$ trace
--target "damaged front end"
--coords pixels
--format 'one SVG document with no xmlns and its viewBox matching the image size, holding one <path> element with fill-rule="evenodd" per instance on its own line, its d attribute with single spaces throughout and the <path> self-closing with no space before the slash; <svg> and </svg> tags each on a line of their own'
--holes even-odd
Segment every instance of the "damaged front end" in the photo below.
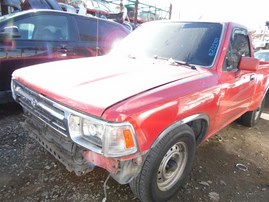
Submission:
<svg viewBox="0 0 269 202">
<path fill-rule="evenodd" d="M 127 122 L 121 123 L 113 123 L 95 118 L 70 109 L 53 101 L 15 81 L 12 81 L 12 86 L 13 98 L 23 107 L 26 119 L 22 124 L 32 137 L 35 139 L 70 171 L 74 171 L 79 176 L 87 173 L 93 170 L 95 166 L 101 167 L 107 170 L 115 180 L 122 184 L 129 183 L 140 171 L 143 160 L 143 155 L 139 152 L 135 133 L 131 124 Z"/>
</svg>

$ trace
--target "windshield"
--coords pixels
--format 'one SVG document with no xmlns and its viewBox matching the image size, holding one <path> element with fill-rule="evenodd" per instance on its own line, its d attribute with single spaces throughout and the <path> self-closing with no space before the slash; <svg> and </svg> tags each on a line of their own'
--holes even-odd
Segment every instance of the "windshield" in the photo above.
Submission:
<svg viewBox="0 0 269 202">
<path fill-rule="evenodd" d="M 207 67 L 212 66 L 219 46 L 220 39 L 222 32 L 222 24 L 218 23 L 190 22 L 160 22 L 152 22 L 143 24 L 123 40 L 121 44 L 114 50 L 118 53 L 121 52 L 135 58 L 140 57 L 163 58 L 170 58 L 176 60 L 183 61 L 190 64 L 205 66 Z"/>
</svg>

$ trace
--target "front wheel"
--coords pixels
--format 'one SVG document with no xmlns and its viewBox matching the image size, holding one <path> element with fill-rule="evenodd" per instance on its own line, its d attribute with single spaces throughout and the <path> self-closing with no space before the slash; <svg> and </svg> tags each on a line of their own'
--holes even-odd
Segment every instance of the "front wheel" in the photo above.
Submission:
<svg viewBox="0 0 269 202">
<path fill-rule="evenodd" d="M 170 132 L 162 139 L 159 142 L 155 147 L 150 150 L 146 158 L 142 168 L 140 174 L 130 182 L 130 186 L 134 194 L 142 201 L 166 201 L 170 198 L 174 196 L 186 179 L 191 169 L 192 164 L 195 154 L 196 142 L 193 130 L 187 125 L 183 125 Z"/>
</svg>

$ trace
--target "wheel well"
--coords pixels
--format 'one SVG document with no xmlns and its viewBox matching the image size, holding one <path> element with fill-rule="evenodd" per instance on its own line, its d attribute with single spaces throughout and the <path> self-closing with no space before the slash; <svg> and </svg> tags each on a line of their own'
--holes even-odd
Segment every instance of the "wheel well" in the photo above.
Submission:
<svg viewBox="0 0 269 202">
<path fill-rule="evenodd" d="M 207 133 L 209 125 L 209 117 L 205 114 L 196 114 L 185 118 L 181 120 L 176 122 L 165 129 L 152 144 L 151 148 L 155 147 L 160 140 L 170 132 L 184 124 L 188 125 L 193 130 L 195 137 L 197 145 L 201 143 L 204 139 Z"/>
<path fill-rule="evenodd" d="M 203 140 L 205 136 L 207 133 L 208 128 L 208 124 L 206 120 L 202 119 L 196 119 L 198 120 L 194 120 L 187 123 L 186 124 L 190 126 L 194 132 L 197 144 L 200 144 Z"/>
<path fill-rule="evenodd" d="M 265 106 L 268 107 L 269 105 L 269 89 L 268 89 L 265 96 Z"/>
</svg>

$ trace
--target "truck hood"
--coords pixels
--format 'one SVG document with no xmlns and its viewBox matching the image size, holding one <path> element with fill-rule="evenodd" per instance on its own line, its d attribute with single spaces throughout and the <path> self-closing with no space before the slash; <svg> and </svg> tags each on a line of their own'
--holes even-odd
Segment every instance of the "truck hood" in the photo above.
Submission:
<svg viewBox="0 0 269 202">
<path fill-rule="evenodd" d="M 28 86 L 32 89 L 53 100 L 71 108 L 100 117 L 104 111 L 111 106 L 123 100 L 162 85 L 178 80 L 201 74 L 202 69 L 194 70 L 184 66 L 170 65 L 165 61 L 142 59 L 144 60 L 126 58 L 121 60 L 108 56 L 101 56 L 93 58 L 74 59 L 41 64 L 32 66 L 16 70 L 13 74 L 13 78 Z"/>
</svg>

